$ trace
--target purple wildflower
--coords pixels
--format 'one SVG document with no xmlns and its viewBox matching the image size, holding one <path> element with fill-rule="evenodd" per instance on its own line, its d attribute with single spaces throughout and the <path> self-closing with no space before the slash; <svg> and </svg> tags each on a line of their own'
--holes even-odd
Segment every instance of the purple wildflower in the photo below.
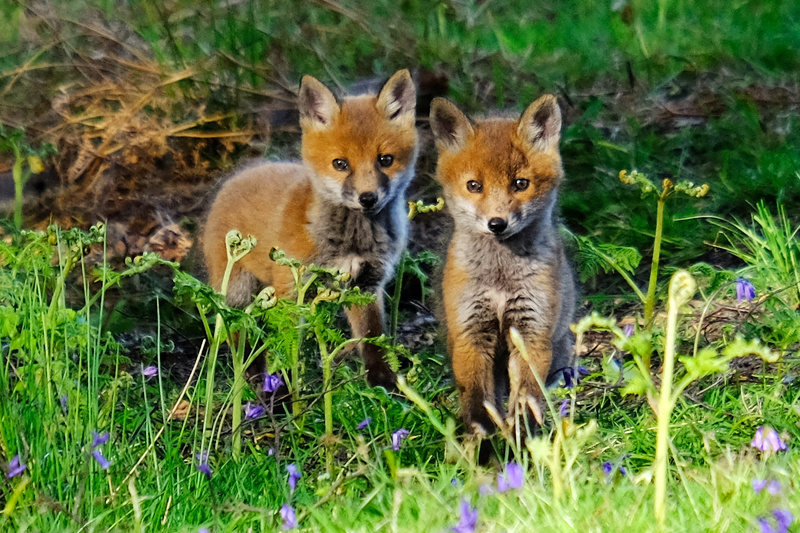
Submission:
<svg viewBox="0 0 800 533">
<path fill-rule="evenodd" d="M 563 418 L 567 418 L 569 415 L 569 411 L 570 401 L 568 400 L 564 400 L 561 404 L 559 408 L 559 415 Z"/>
<path fill-rule="evenodd" d="M 406 428 L 401 428 L 392 433 L 392 449 L 395 451 L 399 451 L 402 441 L 407 438 L 410 432 Z"/>
<path fill-rule="evenodd" d="M 362 430 L 366 428 L 372 421 L 372 417 L 367 417 L 359 423 L 356 429 L 358 430 Z"/>
<path fill-rule="evenodd" d="M 209 457 L 209 451 L 202 451 L 195 456 L 198 462 L 195 466 L 197 469 L 209 479 L 212 477 L 212 472 L 210 467 L 208 463 Z"/>
<path fill-rule="evenodd" d="M 296 488 L 298 480 L 302 477 L 302 473 L 295 464 L 289 464 L 285 466 L 289 474 L 288 483 L 292 493 Z"/>
<path fill-rule="evenodd" d="M 621 476 L 626 476 L 628 473 L 627 468 L 621 463 L 631 454 L 625 454 L 617 462 L 613 462 L 607 461 L 602 464 L 602 468 L 605 475 L 608 481 L 615 477 L 617 471 Z"/>
<path fill-rule="evenodd" d="M 772 514 L 775 518 L 780 532 L 787 532 L 789 527 L 793 522 L 793 515 L 790 511 L 781 509 L 775 509 Z"/>
<path fill-rule="evenodd" d="M 63 413 L 65 417 L 68 413 L 68 396 L 65 394 L 60 397 L 59 400 L 61 407 L 62 413 Z"/>
<path fill-rule="evenodd" d="M 517 462 L 508 462 L 503 473 L 498 474 L 497 483 L 498 492 L 502 493 L 514 489 L 518 489 L 522 487 L 524 479 L 524 475 L 522 467 Z"/>
<path fill-rule="evenodd" d="M 26 470 L 26 464 L 21 463 L 20 456 L 16 454 L 11 460 L 8 465 L 8 470 L 7 479 L 10 479 L 19 475 Z"/>
<path fill-rule="evenodd" d="M 258 418 L 262 416 L 266 413 L 266 409 L 260 405 L 252 405 L 251 402 L 247 402 L 247 404 L 243 407 L 244 409 L 245 419 L 254 419 Z"/>
<path fill-rule="evenodd" d="M 776 495 L 780 492 L 781 488 L 781 484 L 777 480 L 755 479 L 752 482 L 753 489 L 756 494 L 760 493 L 762 491 L 766 488 L 768 493 L 772 495 Z"/>
<path fill-rule="evenodd" d="M 776 430 L 767 426 L 760 426 L 757 430 L 750 444 L 753 447 L 763 452 L 772 452 L 783 451 L 787 449 L 787 445 L 781 440 L 779 435 Z"/>
<path fill-rule="evenodd" d="M 746 301 L 748 302 L 754 299 L 756 295 L 756 290 L 751 282 L 744 278 L 741 277 L 736 280 L 736 285 L 737 301 L 741 302 Z"/>
<path fill-rule="evenodd" d="M 198 531 L 198 533 L 210 533 L 210 530 L 207 528 L 200 528 Z"/>
<path fill-rule="evenodd" d="M 564 386 L 567 388 L 571 388 L 575 385 L 581 384 L 582 376 L 588 375 L 589 373 L 588 369 L 584 365 L 580 365 L 576 367 L 568 367 L 563 369 L 562 371 L 565 383 Z"/>
<path fill-rule="evenodd" d="M 146 378 L 150 378 L 155 376 L 158 375 L 158 369 L 155 365 L 151 365 L 146 367 L 141 370 L 141 374 Z"/>
<path fill-rule="evenodd" d="M 111 464 L 104 456 L 101 450 L 92 450 L 92 455 L 99 465 L 102 470 L 107 470 Z"/>
<path fill-rule="evenodd" d="M 267 373 L 264 377 L 263 392 L 274 393 L 282 386 L 285 384 L 282 378 L 279 374 L 271 374 Z"/>
<path fill-rule="evenodd" d="M 294 509 L 289 504 L 285 504 L 281 506 L 280 515 L 283 521 L 283 530 L 289 530 L 297 528 L 296 514 Z"/>
<path fill-rule="evenodd" d="M 625 336 L 629 338 L 633 336 L 635 332 L 635 328 L 634 325 L 629 323 L 630 324 L 625 324 L 623 327 L 623 332 Z"/>
<path fill-rule="evenodd" d="M 455 533 L 474 533 L 477 524 L 478 512 L 476 508 L 472 508 L 466 499 L 461 499 L 460 510 L 461 512 L 459 522 L 453 527 L 450 529 Z"/>
<path fill-rule="evenodd" d="M 775 526 L 774 528 L 771 524 L 771 520 L 766 517 L 760 517 L 756 519 L 760 527 L 761 533 L 788 533 L 789 528 L 793 522 L 793 516 L 791 512 L 787 510 L 777 509 L 772 512 L 772 518 L 774 518 Z"/>
<path fill-rule="evenodd" d="M 91 446 L 93 450 L 99 446 L 106 443 L 109 439 L 109 432 L 104 432 L 101 434 L 93 430 L 92 433 L 93 438 Z"/>
</svg>

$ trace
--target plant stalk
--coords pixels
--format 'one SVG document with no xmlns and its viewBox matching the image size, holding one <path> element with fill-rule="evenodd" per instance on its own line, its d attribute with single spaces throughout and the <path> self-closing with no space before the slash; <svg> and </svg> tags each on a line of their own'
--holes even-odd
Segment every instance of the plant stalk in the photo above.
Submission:
<svg viewBox="0 0 800 533">
<path fill-rule="evenodd" d="M 677 319 L 679 309 L 693 296 L 696 289 L 696 284 L 693 278 L 688 272 L 681 270 L 675 273 L 670 281 L 667 314 L 666 338 L 664 348 L 663 368 L 657 416 L 657 438 L 654 468 L 655 497 L 654 502 L 654 514 L 661 530 L 664 530 L 666 515 L 666 494 L 668 475 L 667 465 L 669 450 L 669 425 L 672 411 L 675 404 L 672 398 L 672 389 L 675 359 L 675 349 L 677 334 Z"/>
<path fill-rule="evenodd" d="M 654 315 L 655 301 L 655 295 L 657 283 L 660 257 L 660 251 L 662 240 L 663 228 L 664 208 L 667 196 L 667 189 L 659 196 L 657 204 L 657 215 L 653 254 L 647 293 L 644 304 L 644 315 L 645 321 L 648 325 L 652 320 Z"/>
</svg>

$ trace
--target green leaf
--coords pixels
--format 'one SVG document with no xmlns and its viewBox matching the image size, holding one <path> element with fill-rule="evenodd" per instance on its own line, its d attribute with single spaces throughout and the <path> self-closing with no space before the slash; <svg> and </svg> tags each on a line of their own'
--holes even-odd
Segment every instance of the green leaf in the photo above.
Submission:
<svg viewBox="0 0 800 533">
<path fill-rule="evenodd" d="M 678 358 L 683 364 L 690 378 L 695 380 L 708 375 L 726 371 L 728 368 L 729 357 L 719 357 L 715 349 L 711 348 L 706 348 L 699 351 L 696 356 L 683 356 Z"/>
</svg>

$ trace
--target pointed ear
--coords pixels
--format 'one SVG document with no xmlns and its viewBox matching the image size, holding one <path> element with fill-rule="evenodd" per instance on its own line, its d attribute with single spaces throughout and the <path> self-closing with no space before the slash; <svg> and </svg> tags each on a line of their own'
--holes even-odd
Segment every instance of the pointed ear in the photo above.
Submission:
<svg viewBox="0 0 800 533">
<path fill-rule="evenodd" d="M 523 141 L 542 151 L 546 151 L 556 147 L 560 139 L 561 121 L 560 109 L 556 98 L 552 95 L 544 95 L 531 104 L 523 114 L 518 123 L 517 133 Z"/>
<path fill-rule="evenodd" d="M 381 89 L 378 96 L 377 105 L 378 110 L 384 113 L 388 120 L 399 120 L 405 122 L 409 122 L 412 126 L 415 120 L 416 98 L 416 88 L 409 72 L 406 68 L 395 73 L 384 85 Z"/>
<path fill-rule="evenodd" d="M 430 125 L 436 141 L 437 148 L 441 151 L 447 150 L 455 152 L 459 151 L 465 147 L 468 137 L 473 133 L 473 129 L 468 118 L 452 103 L 442 98 L 437 97 L 431 102 Z"/>
<path fill-rule="evenodd" d="M 298 108 L 302 128 L 323 129 L 330 127 L 340 111 L 340 107 L 333 93 L 324 85 L 315 78 L 306 74 L 302 79 L 298 99 Z"/>
</svg>

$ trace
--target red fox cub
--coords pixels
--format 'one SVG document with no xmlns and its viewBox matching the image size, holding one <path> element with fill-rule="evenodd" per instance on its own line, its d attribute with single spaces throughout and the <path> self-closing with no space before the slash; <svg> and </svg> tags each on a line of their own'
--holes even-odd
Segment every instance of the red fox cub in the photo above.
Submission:
<svg viewBox="0 0 800 533">
<path fill-rule="evenodd" d="M 210 208 L 204 238 L 204 253 L 211 285 L 219 290 L 227 262 L 225 236 L 231 228 L 257 237 L 257 247 L 234 266 L 227 293 L 228 305 L 243 307 L 265 285 L 274 285 L 278 297 L 288 296 L 294 285 L 289 267 L 278 266 L 268 257 L 272 246 L 284 250 L 289 257 L 350 273 L 353 284 L 377 297 L 376 301 L 365 306 L 346 310 L 354 337 L 372 337 L 382 335 L 384 314 L 383 288 L 393 273 L 406 243 L 408 226 L 405 193 L 414 175 L 418 149 L 418 136 L 415 125 L 416 90 L 408 70 L 400 70 L 389 79 L 379 93 L 347 97 L 340 101 L 318 80 L 308 75 L 303 77 L 298 98 L 302 139 L 302 162 L 266 162 L 241 171 L 224 184 Z M 383 351 L 374 345 L 360 345 L 370 385 L 394 386 L 395 375 L 383 358 Z"/>
<path fill-rule="evenodd" d="M 530 399 L 541 400 L 543 394 L 528 364 L 511 342 L 508 328 L 515 327 L 522 336 L 534 369 L 542 380 L 553 381 L 560 370 L 572 365 L 573 336 L 569 328 L 575 308 L 575 288 L 554 213 L 563 170 L 558 147 L 562 117 L 555 97 L 547 94 L 531 104 L 519 119 L 493 118 L 472 122 L 451 102 L 438 98 L 432 102 L 430 121 L 439 154 L 437 176 L 444 189 L 447 204 L 455 223 L 444 270 L 443 291 L 449 350 L 460 399 L 463 420 L 468 428 L 490 431 L 495 428 L 484 401 L 504 414 L 503 397 L 508 392 L 508 410 L 512 412 Z"/>
</svg>

